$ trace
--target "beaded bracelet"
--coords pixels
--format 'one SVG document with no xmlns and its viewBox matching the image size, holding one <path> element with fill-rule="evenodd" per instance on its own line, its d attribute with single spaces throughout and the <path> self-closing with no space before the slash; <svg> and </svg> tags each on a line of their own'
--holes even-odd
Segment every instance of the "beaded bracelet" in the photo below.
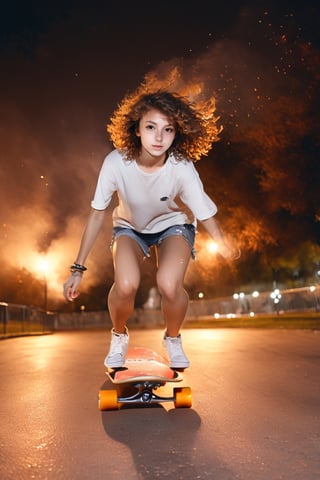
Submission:
<svg viewBox="0 0 320 480">
<path fill-rule="evenodd" d="M 86 271 L 87 269 L 88 268 L 84 266 L 76 263 L 75 262 L 72 266 L 71 264 L 70 270 L 73 274 L 74 271 L 82 272 L 82 273 Z"/>
</svg>

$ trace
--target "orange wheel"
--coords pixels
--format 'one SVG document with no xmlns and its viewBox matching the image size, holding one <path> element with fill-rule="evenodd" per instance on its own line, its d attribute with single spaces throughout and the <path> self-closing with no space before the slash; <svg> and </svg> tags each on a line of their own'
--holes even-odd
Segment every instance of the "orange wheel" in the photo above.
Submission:
<svg viewBox="0 0 320 480">
<path fill-rule="evenodd" d="M 174 388 L 174 404 L 176 408 L 190 408 L 192 405 L 192 397 L 191 388 L 189 387 L 177 387 L 179 388 Z"/>
<path fill-rule="evenodd" d="M 118 409 L 118 402 L 117 391 L 115 390 L 100 390 L 99 395 L 99 408 L 101 411 L 106 410 L 113 410 Z"/>
</svg>

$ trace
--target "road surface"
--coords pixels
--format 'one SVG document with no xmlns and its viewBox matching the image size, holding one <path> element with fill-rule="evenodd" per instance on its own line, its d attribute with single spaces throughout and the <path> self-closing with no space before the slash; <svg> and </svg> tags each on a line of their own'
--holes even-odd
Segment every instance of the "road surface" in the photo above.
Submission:
<svg viewBox="0 0 320 480">
<path fill-rule="evenodd" d="M 0 480 L 46 479 L 51 480 L 143 480 L 147 479 L 192 480 L 200 479 L 223 480 L 316 480 L 320 478 L 320 333 L 309 331 L 223 329 L 219 330 L 185 329 L 183 333 L 184 346 L 192 365 L 185 373 L 183 382 L 193 389 L 193 408 L 175 410 L 172 403 L 146 407 L 125 408 L 118 411 L 100 412 L 98 408 L 98 393 L 100 388 L 109 386 L 104 371 L 103 363 L 109 337 L 106 331 L 84 331 L 4 340 L 0 343 L 1 383 Z M 130 345 L 141 345 L 160 350 L 162 330 L 131 330 Z"/>
</svg>

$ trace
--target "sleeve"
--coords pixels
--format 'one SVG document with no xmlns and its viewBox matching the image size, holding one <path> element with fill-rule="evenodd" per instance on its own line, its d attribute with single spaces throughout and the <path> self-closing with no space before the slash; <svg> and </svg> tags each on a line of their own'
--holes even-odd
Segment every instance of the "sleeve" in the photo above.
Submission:
<svg viewBox="0 0 320 480">
<path fill-rule="evenodd" d="M 102 210 L 106 209 L 109 205 L 111 201 L 113 194 L 117 190 L 115 176 L 113 168 L 112 156 L 113 152 L 111 152 L 104 160 L 99 174 L 93 199 L 91 203 L 92 208 L 98 210 Z"/>
<path fill-rule="evenodd" d="M 216 205 L 204 190 L 203 184 L 197 171 L 193 163 L 188 161 L 184 174 L 180 192 L 180 198 L 189 208 L 197 219 L 201 221 L 205 220 L 215 215 L 218 210 Z"/>
</svg>

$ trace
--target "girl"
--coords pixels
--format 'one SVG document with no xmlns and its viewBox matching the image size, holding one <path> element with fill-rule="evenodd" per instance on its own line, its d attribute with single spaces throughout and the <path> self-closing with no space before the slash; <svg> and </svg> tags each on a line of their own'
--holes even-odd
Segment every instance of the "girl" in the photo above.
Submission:
<svg viewBox="0 0 320 480">
<path fill-rule="evenodd" d="M 108 296 L 108 307 L 113 326 L 109 352 L 104 362 L 110 369 L 124 366 L 129 339 L 126 323 L 134 308 L 135 295 L 139 286 L 143 259 L 150 256 L 150 247 L 155 245 L 157 256 L 157 267 L 156 282 L 162 301 L 162 309 L 166 327 L 163 341 L 171 369 L 184 369 L 190 365 L 182 346 L 180 331 L 188 306 L 188 295 L 184 288 L 184 279 L 190 259 L 194 254 L 195 229 L 197 220 L 201 221 L 208 234 L 218 243 L 220 253 L 226 260 L 239 257 L 239 252 L 224 241 L 223 235 L 214 218 L 217 211 L 216 205 L 206 194 L 194 164 L 203 155 L 207 154 L 219 133 L 211 104 L 211 114 L 202 114 L 181 95 L 159 90 L 154 92 L 140 92 L 126 97 L 115 112 L 107 128 L 115 149 L 107 155 L 102 166 L 91 205 L 91 210 L 75 263 L 71 267 L 71 274 L 64 285 L 64 297 L 71 301 L 79 295 L 78 289 L 85 269 L 84 265 L 104 222 L 104 213 L 111 201 L 113 193 L 117 192 L 119 203 L 112 213 L 113 225 L 112 250 L 114 269 L 114 281 Z"/>
</svg>

